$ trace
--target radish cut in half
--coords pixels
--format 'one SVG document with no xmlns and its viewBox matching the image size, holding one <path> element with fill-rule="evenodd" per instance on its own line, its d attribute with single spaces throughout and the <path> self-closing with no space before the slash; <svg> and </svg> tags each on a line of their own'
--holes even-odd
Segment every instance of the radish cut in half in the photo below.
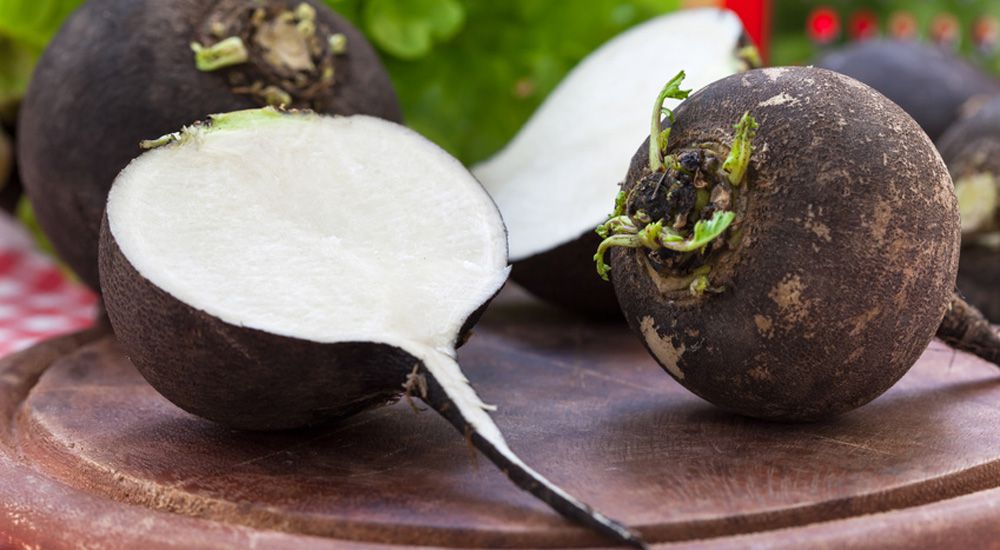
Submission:
<svg viewBox="0 0 1000 550">
<path fill-rule="evenodd" d="M 188 412 L 244 430 L 292 428 L 348 415 L 395 400 L 404 393 L 424 400 L 464 434 L 516 483 L 565 515 L 619 542 L 642 545 L 634 534 L 570 496 L 523 463 L 509 447 L 457 363 L 455 348 L 509 275 L 504 224 L 489 195 L 457 160 L 414 132 L 396 124 L 365 116 L 331 118 L 309 113 L 285 113 L 266 109 L 229 113 L 145 144 L 151 149 L 132 162 L 116 180 L 110 193 L 100 240 L 101 283 L 113 328 L 137 368 L 160 393 Z"/>
</svg>

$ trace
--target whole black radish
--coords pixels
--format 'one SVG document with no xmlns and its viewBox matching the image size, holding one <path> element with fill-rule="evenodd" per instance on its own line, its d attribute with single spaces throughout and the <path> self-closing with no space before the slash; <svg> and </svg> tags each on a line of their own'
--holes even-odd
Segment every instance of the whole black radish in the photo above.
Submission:
<svg viewBox="0 0 1000 550">
<path fill-rule="evenodd" d="M 787 420 L 811 420 L 842 413 L 865 404 L 892 386 L 915 362 L 935 335 L 995 362 L 1000 361 L 1000 341 L 982 317 L 954 295 L 960 236 L 958 208 L 947 169 L 926 134 L 902 109 L 871 88 L 849 77 L 817 68 L 769 68 L 723 78 L 692 95 L 669 115 L 669 130 L 659 130 L 663 98 L 685 96 L 678 78 L 670 83 L 655 103 L 650 136 L 634 157 L 611 218 L 598 229 L 605 238 L 596 256 L 599 272 L 608 273 L 604 254 L 610 255 L 610 277 L 629 324 L 666 371 L 691 391 L 723 408 L 751 416 Z"/>
<path fill-rule="evenodd" d="M 402 117 L 392 86 L 374 50 L 357 30 L 322 3 L 311 0 L 89 0 L 67 20 L 39 60 L 20 111 L 17 148 L 20 174 L 40 224 L 62 259 L 91 287 L 98 290 L 97 248 L 100 225 L 108 191 L 114 178 L 138 152 L 138 142 L 151 136 L 161 135 L 211 114 L 268 105 L 310 109 L 324 113 L 367 114 L 398 121 Z"/>
</svg>

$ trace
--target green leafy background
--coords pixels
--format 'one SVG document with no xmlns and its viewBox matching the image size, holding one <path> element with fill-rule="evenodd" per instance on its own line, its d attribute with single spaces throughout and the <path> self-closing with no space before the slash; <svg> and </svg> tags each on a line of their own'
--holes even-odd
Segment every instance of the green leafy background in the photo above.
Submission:
<svg viewBox="0 0 1000 550">
<path fill-rule="evenodd" d="M 330 6 L 356 24 L 379 49 L 401 99 L 408 124 L 468 164 L 481 160 L 505 144 L 558 82 L 580 59 L 617 33 L 648 18 L 679 7 L 680 0 L 327 0 Z"/>
<path fill-rule="evenodd" d="M 468 164 L 483 159 L 508 141 L 553 87 L 584 56 L 612 36 L 637 23 L 680 6 L 678 0 L 324 0 L 360 28 L 380 51 L 402 102 L 408 124 L 435 141 Z M 0 100 L 22 94 L 33 62 L 65 16 L 80 4 L 81 0 L 0 0 Z"/>
<path fill-rule="evenodd" d="M 678 8 L 682 0 L 323 0 L 358 26 L 380 51 L 402 101 L 408 124 L 443 146 L 467 164 L 482 160 L 507 142 L 549 92 L 580 59 L 615 34 L 650 17 Z M 966 29 L 977 14 L 988 13 L 1000 16 L 1000 4 L 992 0 L 823 0 L 784 0 L 775 3 L 771 63 L 777 65 L 806 63 L 823 51 L 807 39 L 803 24 L 812 8 L 822 3 L 835 9 L 845 19 L 857 9 L 870 9 L 881 15 L 883 23 L 890 12 L 903 8 L 917 16 L 923 33 L 935 13 L 954 13 Z M 4 114 L 4 106 L 23 92 L 36 57 L 64 19 L 82 0 L 0 0 L 0 119 Z M 1000 51 L 975 61 L 995 71 L 1000 69 Z M 962 52 L 976 58 L 969 43 L 958 44 Z"/>
</svg>

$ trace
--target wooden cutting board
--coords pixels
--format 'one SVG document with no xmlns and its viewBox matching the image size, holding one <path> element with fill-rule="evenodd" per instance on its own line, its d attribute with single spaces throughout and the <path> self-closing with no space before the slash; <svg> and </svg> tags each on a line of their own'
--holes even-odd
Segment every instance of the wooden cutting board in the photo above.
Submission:
<svg viewBox="0 0 1000 550">
<path fill-rule="evenodd" d="M 999 545 L 1000 539 L 1000 373 L 996 368 L 934 342 L 910 373 L 887 394 L 859 410 L 827 423 L 800 425 L 761 422 L 722 412 L 685 391 L 664 373 L 623 326 L 588 323 L 551 310 L 512 288 L 500 296 L 459 358 L 485 401 L 500 406 L 495 416 L 513 448 L 541 472 L 596 507 L 639 529 L 650 542 L 673 546 L 743 548 L 752 545 L 854 547 Z M 236 433 L 187 414 L 162 399 L 136 372 L 105 328 L 41 344 L 0 362 L 0 546 L 56 548 L 316 548 L 384 545 L 580 547 L 604 545 L 600 538 L 565 521 L 510 484 L 492 465 L 471 452 L 464 439 L 432 411 L 416 412 L 404 401 L 321 429 L 275 434 Z"/>
</svg>

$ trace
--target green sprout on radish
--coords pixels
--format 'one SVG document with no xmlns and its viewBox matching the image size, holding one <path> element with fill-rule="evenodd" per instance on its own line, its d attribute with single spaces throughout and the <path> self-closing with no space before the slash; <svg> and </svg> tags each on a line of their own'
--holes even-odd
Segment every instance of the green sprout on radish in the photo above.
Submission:
<svg viewBox="0 0 1000 550">
<path fill-rule="evenodd" d="M 755 119 L 747 111 L 735 126 L 735 135 L 730 152 L 722 167 L 727 172 L 730 183 L 735 186 L 739 185 L 743 178 L 749 165 L 750 158 L 752 151 L 752 142 L 759 126 Z"/>
<path fill-rule="evenodd" d="M 667 98 L 682 100 L 688 97 L 691 90 L 681 90 L 680 86 L 685 76 L 685 72 L 681 71 L 663 87 L 655 103 L 651 120 L 650 139 L 649 145 L 650 149 L 650 170 L 655 173 L 664 169 L 664 154 L 666 150 L 671 126 L 661 130 L 661 116 L 667 116 L 672 126 L 674 118 L 672 110 L 665 108 L 663 104 Z"/>
<path fill-rule="evenodd" d="M 692 236 L 687 238 L 669 227 L 664 227 L 662 220 L 648 224 L 641 229 L 636 229 L 626 216 L 620 216 L 626 220 L 615 219 L 609 220 L 615 232 L 602 241 L 595 256 L 598 274 L 607 281 L 610 266 L 603 261 L 607 250 L 612 247 L 645 248 L 652 250 L 665 249 L 684 253 L 702 250 L 728 228 L 735 218 L 734 212 L 716 212 L 710 220 L 701 220 L 696 223 Z"/>
<path fill-rule="evenodd" d="M 682 254 L 702 253 L 734 223 L 737 214 L 732 211 L 737 188 L 746 176 L 758 124 L 747 111 L 734 127 L 735 131 L 728 156 L 710 171 L 705 158 L 714 158 L 715 152 L 707 149 L 685 149 L 674 155 L 667 155 L 667 146 L 674 119 L 674 112 L 663 105 L 667 99 L 686 99 L 691 91 L 679 88 L 686 74 L 682 71 L 669 81 L 657 96 L 650 124 L 649 153 L 649 175 L 643 180 L 649 184 L 617 193 L 613 212 L 604 223 L 596 228 L 596 233 L 603 239 L 594 256 L 597 272 L 602 279 L 607 280 L 610 267 L 605 261 L 606 252 L 613 247 L 644 249 L 651 252 L 664 251 Z M 709 279 L 710 265 L 695 266 L 688 288 L 693 295 L 698 296 L 711 289 Z M 634 213 L 629 214 L 630 197 L 643 196 L 632 203 Z M 663 130 L 661 122 L 664 115 L 669 122 Z M 669 189 L 661 199 L 664 187 Z"/>
<path fill-rule="evenodd" d="M 243 39 L 237 36 L 232 36 L 210 46 L 203 45 L 198 42 L 192 42 L 190 46 L 195 55 L 195 63 L 198 71 L 209 72 L 244 63 L 249 60 L 249 54 Z"/>
</svg>

